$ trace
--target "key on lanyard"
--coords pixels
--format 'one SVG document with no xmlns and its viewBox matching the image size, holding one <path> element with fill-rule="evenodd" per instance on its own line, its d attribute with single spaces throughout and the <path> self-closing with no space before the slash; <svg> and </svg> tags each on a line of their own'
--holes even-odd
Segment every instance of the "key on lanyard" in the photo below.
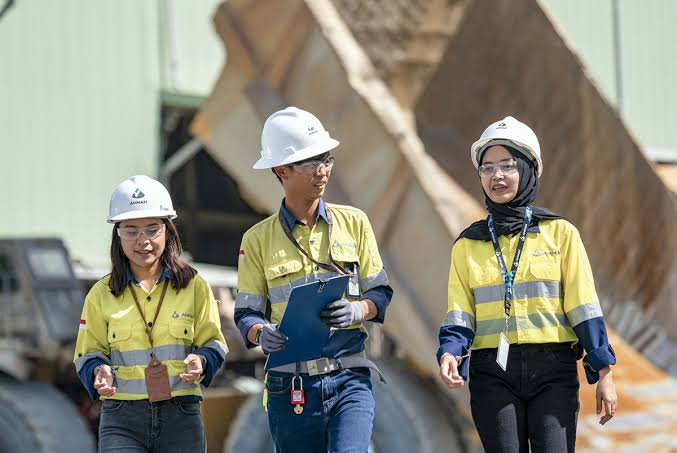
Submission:
<svg viewBox="0 0 677 453">
<path fill-rule="evenodd" d="M 294 407 L 294 412 L 298 415 L 303 412 L 303 404 L 305 404 L 303 385 L 303 380 L 301 376 L 298 376 L 300 383 L 299 389 L 295 389 L 295 381 L 297 376 L 292 377 L 291 394 L 291 403 Z"/>
</svg>

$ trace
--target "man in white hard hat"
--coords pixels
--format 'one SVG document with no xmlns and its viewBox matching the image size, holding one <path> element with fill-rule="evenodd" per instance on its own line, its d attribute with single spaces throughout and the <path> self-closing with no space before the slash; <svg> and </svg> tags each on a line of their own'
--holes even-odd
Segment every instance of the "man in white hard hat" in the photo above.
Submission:
<svg viewBox="0 0 677 453">
<path fill-rule="evenodd" d="M 270 115 L 263 127 L 261 158 L 254 164 L 255 169 L 272 169 L 282 185 L 285 196 L 278 212 L 253 227 L 243 236 L 238 269 L 238 292 L 235 309 L 235 321 L 248 347 L 261 346 L 266 355 L 283 350 L 288 338 L 276 327 L 284 314 L 291 291 L 297 286 L 350 273 L 350 282 L 343 298 L 327 305 L 321 315 L 322 321 L 332 328 L 321 359 L 281 366 L 267 370 L 265 404 L 277 453 L 368 451 L 374 414 L 374 401 L 370 379 L 370 368 L 378 372 L 375 365 L 365 357 L 366 330 L 362 323 L 369 321 L 382 323 L 392 294 L 371 226 L 364 212 L 352 207 L 325 203 L 323 197 L 335 160 L 331 153 L 340 143 L 331 138 L 315 115 L 292 106 Z M 303 390 L 303 404 L 292 404 L 292 379 L 296 380 L 294 390 Z"/>
</svg>

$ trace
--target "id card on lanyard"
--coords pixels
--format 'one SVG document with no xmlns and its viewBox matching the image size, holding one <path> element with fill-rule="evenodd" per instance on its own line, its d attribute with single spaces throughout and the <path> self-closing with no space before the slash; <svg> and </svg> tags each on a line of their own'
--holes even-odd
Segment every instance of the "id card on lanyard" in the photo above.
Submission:
<svg viewBox="0 0 677 453">
<path fill-rule="evenodd" d="M 507 337 L 510 314 L 510 310 L 514 294 L 514 281 L 522 251 L 526 239 L 526 235 L 532 216 L 532 209 L 527 205 L 519 238 L 510 272 L 508 273 L 496 234 L 492 214 L 487 219 L 489 231 L 500 270 L 505 286 L 504 306 L 505 318 L 505 326 L 503 331 L 500 335 L 496 361 L 501 368 L 506 372 L 509 348 L 509 343 Z"/>
</svg>

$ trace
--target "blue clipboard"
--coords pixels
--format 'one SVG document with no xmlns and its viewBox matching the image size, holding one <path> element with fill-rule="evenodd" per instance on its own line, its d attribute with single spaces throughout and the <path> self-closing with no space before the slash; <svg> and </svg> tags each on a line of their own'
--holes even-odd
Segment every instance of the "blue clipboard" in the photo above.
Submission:
<svg viewBox="0 0 677 453">
<path fill-rule="evenodd" d="M 328 303 L 342 298 L 347 286 L 350 276 L 345 275 L 336 277 L 323 282 L 316 282 L 296 287 L 292 290 L 286 310 L 279 326 L 279 330 L 289 338 L 284 350 L 269 355 L 265 366 L 266 370 L 286 364 L 315 359 L 322 357 L 322 351 L 330 335 L 330 328 L 321 321 L 320 312 Z"/>
</svg>

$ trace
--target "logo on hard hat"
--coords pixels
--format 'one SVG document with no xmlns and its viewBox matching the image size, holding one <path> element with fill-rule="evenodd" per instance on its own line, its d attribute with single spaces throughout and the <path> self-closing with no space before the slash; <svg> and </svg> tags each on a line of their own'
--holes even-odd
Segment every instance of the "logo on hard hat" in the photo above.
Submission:
<svg viewBox="0 0 677 453">
<path fill-rule="evenodd" d="M 316 128 L 313 126 L 308 126 L 307 131 L 308 129 L 308 135 L 312 135 L 317 132 L 318 132 Z"/>
<path fill-rule="evenodd" d="M 503 122 L 499 123 L 496 127 L 498 129 L 507 129 L 507 126 L 505 122 Z"/>
<path fill-rule="evenodd" d="M 138 187 L 132 195 L 132 198 L 139 199 L 143 198 L 145 195 Z"/>
</svg>

